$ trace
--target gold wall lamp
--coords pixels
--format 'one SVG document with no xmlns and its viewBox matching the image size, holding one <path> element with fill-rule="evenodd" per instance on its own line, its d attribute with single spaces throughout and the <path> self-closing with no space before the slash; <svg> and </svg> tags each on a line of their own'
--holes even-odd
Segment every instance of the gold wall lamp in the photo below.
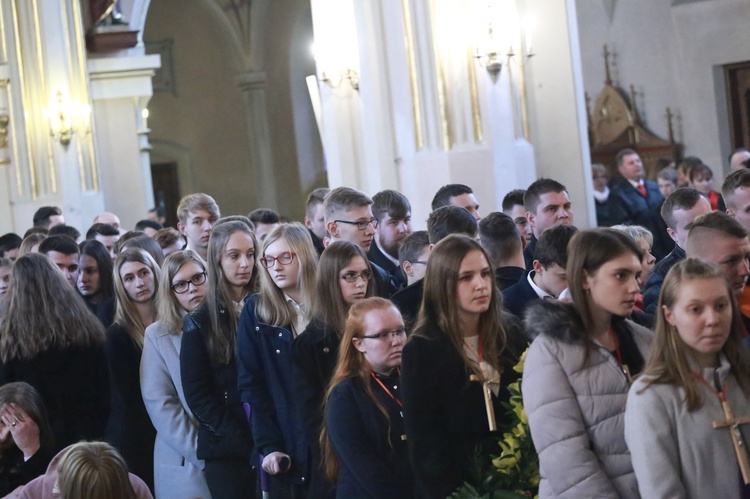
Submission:
<svg viewBox="0 0 750 499">
<path fill-rule="evenodd" d="M 62 91 L 57 91 L 55 98 L 44 111 L 44 118 L 48 122 L 50 131 L 50 136 L 67 149 L 74 135 L 85 136 L 90 132 L 90 116 L 91 110 L 89 104 L 74 103 L 64 97 Z"/>
</svg>

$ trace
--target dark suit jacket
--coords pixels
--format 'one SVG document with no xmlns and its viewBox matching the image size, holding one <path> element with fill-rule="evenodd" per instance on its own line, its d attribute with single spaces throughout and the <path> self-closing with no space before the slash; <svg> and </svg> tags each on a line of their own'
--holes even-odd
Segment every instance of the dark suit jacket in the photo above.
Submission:
<svg viewBox="0 0 750 499">
<path fill-rule="evenodd" d="M 512 286 L 502 291 L 504 302 L 504 308 L 519 319 L 523 319 L 523 314 L 527 306 L 532 302 L 540 299 L 529 283 L 527 279 L 528 274 L 524 274 L 518 282 Z"/>
<path fill-rule="evenodd" d="M 537 242 L 537 238 L 532 234 L 531 241 L 529 242 L 524 250 L 524 258 L 527 271 L 532 271 L 533 269 L 534 254 Z"/>
<path fill-rule="evenodd" d="M 498 267 L 495 271 L 495 278 L 497 286 L 501 291 L 514 285 L 523 277 L 525 277 L 527 272 L 524 268 L 507 266 L 509 267 Z"/>
<path fill-rule="evenodd" d="M 377 265 L 387 272 L 391 277 L 392 282 L 396 285 L 397 289 L 399 287 L 407 281 L 405 276 L 399 265 L 396 265 L 384 254 L 373 240 L 373 241 L 367 254 L 369 261 Z"/>
<path fill-rule="evenodd" d="M 628 180 L 618 175 L 612 182 L 611 187 L 612 191 L 611 195 L 618 197 L 622 202 L 621 204 L 625 211 L 626 218 L 621 223 L 632 225 L 640 225 L 648 229 L 654 237 L 653 252 L 657 258 L 662 258 L 673 248 L 673 241 L 658 223 L 661 206 L 664 200 L 658 188 L 658 184 L 652 181 L 645 180 L 646 196 L 644 197 L 637 188 L 632 186 Z"/>
</svg>

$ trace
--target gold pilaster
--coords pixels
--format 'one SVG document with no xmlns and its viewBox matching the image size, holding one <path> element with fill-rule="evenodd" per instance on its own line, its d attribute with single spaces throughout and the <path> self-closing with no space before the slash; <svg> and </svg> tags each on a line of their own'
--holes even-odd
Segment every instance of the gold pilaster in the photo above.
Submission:
<svg viewBox="0 0 750 499">
<path fill-rule="evenodd" d="M 436 18 L 437 0 L 430 0 L 431 39 L 436 73 L 436 86 L 440 119 L 442 146 L 445 151 L 451 150 L 453 144 L 450 123 L 450 111 L 446 96 L 445 72 L 439 45 L 436 39 L 440 32 Z"/>
<path fill-rule="evenodd" d="M 419 82 L 416 64 L 416 58 L 414 42 L 414 36 L 410 4 L 410 0 L 402 0 L 402 5 L 404 24 L 404 31 L 405 45 L 409 75 L 412 100 L 412 110 L 414 125 L 414 130 L 416 149 L 418 150 L 424 148 L 424 134 L 422 118 L 421 99 L 419 88 Z"/>
</svg>

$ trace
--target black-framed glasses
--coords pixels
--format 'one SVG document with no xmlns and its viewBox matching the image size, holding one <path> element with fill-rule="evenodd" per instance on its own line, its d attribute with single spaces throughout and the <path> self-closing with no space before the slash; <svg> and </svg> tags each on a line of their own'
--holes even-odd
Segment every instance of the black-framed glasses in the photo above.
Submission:
<svg viewBox="0 0 750 499">
<path fill-rule="evenodd" d="M 291 264 L 294 260 L 296 253 L 292 252 L 284 252 L 277 256 L 279 257 L 265 256 L 259 259 L 264 268 L 268 269 L 274 267 L 277 261 L 283 265 L 287 265 Z"/>
<path fill-rule="evenodd" d="M 370 225 L 375 229 L 377 228 L 379 220 L 372 218 L 367 221 L 354 221 L 338 220 L 334 220 L 335 223 L 343 223 L 351 225 L 355 225 L 360 230 L 366 230 L 367 226 Z"/>
<path fill-rule="evenodd" d="M 406 336 L 407 332 L 406 328 L 401 328 L 394 330 L 388 331 L 384 331 L 370 335 L 364 335 L 360 337 L 362 338 L 380 340 L 388 339 L 392 339 L 398 337 L 402 337 Z"/>
<path fill-rule="evenodd" d="M 360 277 L 365 283 L 371 279 L 372 275 L 368 269 L 358 274 L 351 272 L 344 274 L 341 278 L 348 283 L 356 283 Z"/>
<path fill-rule="evenodd" d="M 193 276 L 188 280 L 179 281 L 171 285 L 170 288 L 172 291 L 178 294 L 183 294 L 189 290 L 189 285 L 191 284 L 195 287 L 199 286 L 206 282 L 207 276 L 206 272 L 201 272 Z"/>
</svg>

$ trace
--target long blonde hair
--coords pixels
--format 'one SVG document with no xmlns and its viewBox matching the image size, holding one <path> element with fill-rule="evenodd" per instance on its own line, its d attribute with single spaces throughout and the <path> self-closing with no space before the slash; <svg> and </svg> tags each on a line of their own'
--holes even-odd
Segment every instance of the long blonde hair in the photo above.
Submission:
<svg viewBox="0 0 750 499">
<path fill-rule="evenodd" d="M 101 345 L 105 339 L 103 326 L 97 318 L 92 314 L 79 294 L 70 284 L 60 271 L 44 254 L 31 253 L 18 258 L 12 268 L 12 276 L 8 291 L 2 301 L 5 315 L 0 330 L 0 355 L 4 362 L 14 359 L 31 359 L 40 353 L 54 348 L 61 349 L 79 346 Z"/>
<path fill-rule="evenodd" d="M 159 285 L 156 299 L 159 322 L 166 327 L 166 330 L 171 334 L 180 333 L 182 329 L 183 317 L 182 309 L 171 287 L 172 280 L 184 264 L 193 261 L 197 263 L 201 269 L 205 272 L 205 263 L 198 254 L 191 250 L 181 250 L 170 254 L 165 259 L 159 277 Z"/>
<path fill-rule="evenodd" d="M 143 347 L 146 325 L 142 320 L 132 300 L 128 295 L 123 283 L 121 273 L 122 266 L 126 263 L 133 262 L 141 263 L 147 266 L 153 275 L 155 291 L 151 301 L 154 316 L 156 316 L 156 308 L 155 301 L 156 291 L 159 287 L 159 277 L 160 269 L 158 265 L 149 253 L 137 247 L 129 247 L 119 253 L 115 263 L 114 274 L 116 309 L 114 321 L 122 327 L 139 347 Z"/>
<path fill-rule="evenodd" d="M 262 253 L 264 257 L 268 246 L 280 239 L 284 239 L 299 262 L 299 272 L 297 276 L 297 288 L 300 292 L 302 299 L 301 305 L 304 314 L 309 316 L 315 289 L 316 270 L 318 258 L 309 232 L 305 226 L 299 223 L 293 223 L 285 225 L 281 225 L 268 234 L 264 241 Z M 267 324 L 280 327 L 288 326 L 295 322 L 296 313 L 284 297 L 284 292 L 278 288 L 271 277 L 268 269 L 262 268 L 260 274 L 260 290 L 256 310 L 258 317 Z"/>
<path fill-rule="evenodd" d="M 678 263 L 670 269 L 662 285 L 657 312 L 655 334 L 650 356 L 643 372 L 643 376 L 649 376 L 644 390 L 653 384 L 673 384 L 685 390 L 685 399 L 689 413 L 703 406 L 699 383 L 690 366 L 690 349 L 681 338 L 676 327 L 669 324 L 666 318 L 664 308 L 673 309 L 678 298 L 681 284 L 696 279 L 718 279 L 726 285 L 726 291 L 731 303 L 732 316 L 730 333 L 721 351 L 730 363 L 731 370 L 747 398 L 750 398 L 750 356 L 742 346 L 742 334 L 740 313 L 730 284 L 717 265 L 695 258 L 688 258 Z"/>
<path fill-rule="evenodd" d="M 344 380 L 351 378 L 357 378 L 361 381 L 365 393 L 383 415 L 390 426 L 390 419 L 387 409 L 378 400 L 373 393 L 370 381 L 372 367 L 361 352 L 354 346 L 353 339 L 360 337 L 365 333 L 365 320 L 368 313 L 378 310 L 384 310 L 397 307 L 389 300 L 378 297 L 371 297 L 362 300 L 351 306 L 346 323 L 339 350 L 337 363 L 325 396 L 326 401 L 335 387 Z M 327 478 L 335 483 L 339 469 L 339 462 L 331 444 L 326 424 L 324 423 L 320 438 L 321 452 Z"/>
</svg>

